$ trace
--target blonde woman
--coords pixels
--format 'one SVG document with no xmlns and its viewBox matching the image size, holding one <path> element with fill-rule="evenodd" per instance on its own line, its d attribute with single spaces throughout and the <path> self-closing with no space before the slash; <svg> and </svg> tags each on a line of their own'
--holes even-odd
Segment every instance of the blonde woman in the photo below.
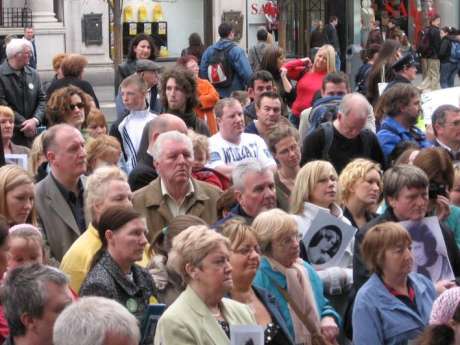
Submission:
<svg viewBox="0 0 460 345">
<path fill-rule="evenodd" d="M 25 170 L 16 165 L 6 165 L 0 168 L 0 213 L 6 217 L 10 226 L 25 223 L 36 225 L 36 214 L 34 206 L 35 197 L 33 179 Z"/>
<path fill-rule="evenodd" d="M 282 316 L 288 327 L 290 335 L 294 340 L 296 344 L 310 344 L 314 337 L 322 336 L 333 344 L 338 334 L 338 325 L 341 319 L 324 296 L 323 285 L 318 275 L 312 266 L 299 258 L 299 233 L 296 221 L 292 216 L 279 209 L 273 209 L 261 213 L 256 217 L 252 225 L 256 235 L 262 256 L 259 269 L 256 274 L 254 281 L 255 286 L 268 290 L 278 302 Z M 311 322 L 306 323 L 299 317 L 300 313 L 306 314 L 307 318 Z"/>
<path fill-rule="evenodd" d="M 24 154 L 29 155 L 29 150 L 27 147 L 15 144 L 11 141 L 13 136 L 14 126 L 14 118 L 15 118 L 13 110 L 7 106 L 0 106 L 0 125 L 1 135 L 4 152 L 6 154 Z"/>
<path fill-rule="evenodd" d="M 352 225 L 358 228 L 362 227 L 376 216 L 373 211 L 377 208 L 382 190 L 382 172 L 379 164 L 366 159 L 358 158 L 349 163 L 344 169 L 340 175 L 339 182 L 342 206 L 344 207 L 344 215 L 351 221 Z"/>
<path fill-rule="evenodd" d="M 246 324 L 256 324 L 253 314 L 248 306 L 223 297 L 233 288 L 232 271 L 230 263 L 230 248 L 228 239 L 205 226 L 192 226 L 175 237 L 173 241 L 173 246 L 169 256 L 168 265 L 181 275 L 187 285 L 186 289 L 166 311 L 160 318 L 156 331 L 154 345 L 188 344 L 205 345 L 230 345 L 229 327 L 233 325 Z"/>
<path fill-rule="evenodd" d="M 324 77 L 329 73 L 336 71 L 336 53 L 334 49 L 331 45 L 323 45 L 316 54 L 313 64 L 311 62 L 309 58 L 298 59 L 289 62 L 284 65 L 290 78 L 297 80 L 296 91 L 297 95 L 292 105 L 292 121 L 296 128 L 299 128 L 300 117 L 300 113 L 307 108 L 311 107 L 314 96 L 321 88 Z"/>
<path fill-rule="evenodd" d="M 317 214 L 321 211 L 326 212 L 335 217 L 340 221 L 349 225 L 352 223 L 343 215 L 343 212 L 337 202 L 338 198 L 338 177 L 336 171 L 330 162 L 318 160 L 310 162 L 303 166 L 298 173 L 291 198 L 291 211 L 297 224 L 299 232 L 302 238 L 305 236 Z M 345 309 L 352 282 L 352 270 L 353 242 L 351 240 L 337 266 L 321 269 L 318 273 L 323 281 L 328 296 L 332 301 L 334 306 L 342 313 Z M 313 254 L 307 255 L 310 249 L 304 247 L 302 242 L 301 248 L 302 252 L 301 257 L 306 260 L 309 260 L 315 263 L 320 263 L 313 260 Z M 334 245 L 339 244 L 337 240 Z"/>
</svg>

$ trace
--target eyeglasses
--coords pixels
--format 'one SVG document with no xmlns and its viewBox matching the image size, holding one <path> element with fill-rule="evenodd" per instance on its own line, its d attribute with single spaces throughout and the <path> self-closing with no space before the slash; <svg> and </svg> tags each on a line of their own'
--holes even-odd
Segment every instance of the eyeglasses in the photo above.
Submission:
<svg viewBox="0 0 460 345">
<path fill-rule="evenodd" d="M 85 104 L 81 102 L 80 103 L 72 104 L 69 105 L 70 110 L 73 110 L 77 108 L 82 109 L 85 107 Z"/>
<path fill-rule="evenodd" d="M 302 238 L 303 237 L 299 234 L 295 234 L 297 235 L 284 236 L 275 240 L 276 243 L 283 247 L 287 247 L 293 244 L 294 243 L 298 243 Z"/>
</svg>

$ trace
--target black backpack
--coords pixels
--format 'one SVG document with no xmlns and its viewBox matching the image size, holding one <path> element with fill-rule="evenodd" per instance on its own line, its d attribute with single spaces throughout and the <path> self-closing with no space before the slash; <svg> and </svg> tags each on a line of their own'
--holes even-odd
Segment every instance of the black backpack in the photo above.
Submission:
<svg viewBox="0 0 460 345">
<path fill-rule="evenodd" d="M 433 49 L 430 44 L 430 27 L 425 28 L 419 32 L 419 35 L 417 41 L 417 51 L 420 55 L 423 58 L 427 58 L 431 56 L 433 52 Z"/>
<path fill-rule="evenodd" d="M 334 131 L 332 122 L 325 122 L 320 125 L 324 132 L 324 144 L 321 155 L 321 159 L 326 160 L 330 160 L 329 152 L 332 146 Z M 361 139 L 363 146 L 363 150 L 362 157 L 367 157 L 367 158 L 371 157 L 371 148 L 373 132 L 366 128 L 361 130 L 359 135 Z"/>
<path fill-rule="evenodd" d="M 230 44 L 224 49 L 219 49 L 215 48 L 213 55 L 209 59 L 209 63 L 207 69 L 207 77 L 210 82 L 214 87 L 223 88 L 229 88 L 232 84 L 234 75 L 234 71 L 231 62 L 228 57 L 229 51 L 236 45 Z"/>
<path fill-rule="evenodd" d="M 338 108 L 343 96 L 327 96 L 321 98 L 314 102 L 311 112 L 309 116 L 309 123 L 310 125 L 308 129 L 307 134 L 308 135 L 312 133 L 323 123 L 332 122 L 337 118 Z"/>
</svg>

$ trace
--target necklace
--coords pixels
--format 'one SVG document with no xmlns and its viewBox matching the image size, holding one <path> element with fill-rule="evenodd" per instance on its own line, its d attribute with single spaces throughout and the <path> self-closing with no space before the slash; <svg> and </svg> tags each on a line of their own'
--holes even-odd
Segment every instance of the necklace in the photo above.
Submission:
<svg viewBox="0 0 460 345">
<path fill-rule="evenodd" d="M 292 179 L 285 176 L 282 172 L 282 170 L 278 170 L 278 172 L 281 182 L 290 190 L 292 190 L 293 187 L 295 182 L 295 179 Z"/>
</svg>

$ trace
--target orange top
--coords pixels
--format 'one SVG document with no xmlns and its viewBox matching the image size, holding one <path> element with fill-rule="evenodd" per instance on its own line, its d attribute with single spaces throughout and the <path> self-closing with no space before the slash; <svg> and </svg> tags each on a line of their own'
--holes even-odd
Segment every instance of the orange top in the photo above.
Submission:
<svg viewBox="0 0 460 345">
<path fill-rule="evenodd" d="M 208 80 L 197 78 L 197 94 L 199 101 L 199 105 L 194 109 L 198 117 L 206 122 L 211 133 L 211 135 L 215 134 L 218 131 L 216 118 L 213 109 L 215 105 L 219 99 L 219 95 L 213 86 Z"/>
</svg>

